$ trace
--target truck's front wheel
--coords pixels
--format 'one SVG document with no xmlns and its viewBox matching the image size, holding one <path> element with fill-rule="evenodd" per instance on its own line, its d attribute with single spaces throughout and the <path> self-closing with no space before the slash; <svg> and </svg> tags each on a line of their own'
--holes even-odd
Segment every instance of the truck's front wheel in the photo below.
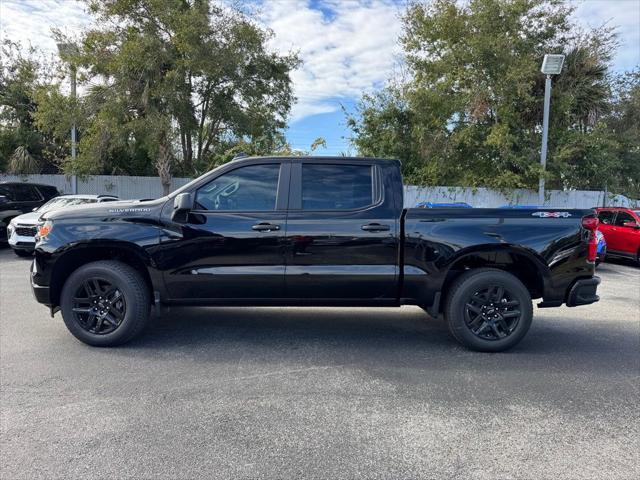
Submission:
<svg viewBox="0 0 640 480">
<path fill-rule="evenodd" d="M 132 267 L 117 261 L 98 261 L 84 265 L 73 272 L 65 283 L 61 295 L 60 304 L 64 321 L 70 332 L 79 340 L 89 345 L 107 347 L 122 344 L 130 340 L 140 333 L 148 321 L 151 306 L 149 290 L 143 277 Z"/>
<path fill-rule="evenodd" d="M 533 314 L 531 297 L 525 286 L 513 275 L 497 269 L 484 268 L 466 272 L 457 279 L 452 286 L 445 305 L 445 316 L 452 335 L 465 346 L 478 351 L 494 352 L 503 351 L 516 345 L 525 335 L 530 327 Z"/>
</svg>

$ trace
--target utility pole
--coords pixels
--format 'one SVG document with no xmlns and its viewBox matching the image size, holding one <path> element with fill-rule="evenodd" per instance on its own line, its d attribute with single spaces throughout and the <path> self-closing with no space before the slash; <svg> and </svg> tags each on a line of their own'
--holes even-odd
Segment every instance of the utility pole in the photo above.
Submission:
<svg viewBox="0 0 640 480">
<path fill-rule="evenodd" d="M 76 76 L 77 70 L 75 64 L 70 64 L 71 84 L 71 96 L 75 103 L 77 97 L 76 92 Z M 75 121 L 71 129 L 71 148 L 72 162 L 74 166 L 76 162 L 76 143 L 77 139 L 76 126 Z M 77 181 L 77 177 L 74 173 L 71 178 L 71 185 L 73 194 L 78 194 Z"/>
<path fill-rule="evenodd" d="M 543 207 L 545 200 L 545 185 L 544 172 L 546 168 L 548 141 L 549 113 L 550 107 L 551 90 L 552 86 L 551 81 L 551 75 L 557 75 L 561 72 L 565 56 L 562 54 L 546 54 L 542 63 L 541 72 L 546 75 L 545 82 L 544 108 L 543 113 L 543 121 L 542 144 L 541 148 L 540 161 L 542 169 L 542 173 L 539 180 L 539 197 L 538 204 Z"/>
<path fill-rule="evenodd" d="M 75 104 L 77 96 L 76 91 L 76 80 L 77 68 L 73 60 L 72 56 L 78 52 L 78 47 L 72 43 L 59 43 L 57 45 L 59 53 L 63 61 L 67 61 L 69 63 L 71 87 L 71 96 Z M 77 135 L 76 126 L 74 122 L 71 129 L 71 156 L 75 167 L 75 163 L 77 152 Z M 74 173 L 71 177 L 71 186 L 73 195 L 78 193 L 77 182 L 77 177 Z"/>
<path fill-rule="evenodd" d="M 549 115 L 551 91 L 551 76 L 546 74 L 545 83 L 544 108 L 543 117 L 543 122 L 542 143 L 540 161 L 543 173 L 546 169 L 546 165 L 548 145 L 548 137 Z M 540 206 L 544 205 L 545 199 L 545 180 L 544 175 L 541 175 L 539 179 L 539 196 L 538 203 Z"/>
</svg>

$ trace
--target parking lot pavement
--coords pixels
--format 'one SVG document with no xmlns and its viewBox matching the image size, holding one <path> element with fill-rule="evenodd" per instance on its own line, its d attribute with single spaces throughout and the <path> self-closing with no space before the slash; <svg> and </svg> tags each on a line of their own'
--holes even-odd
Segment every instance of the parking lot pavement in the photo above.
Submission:
<svg viewBox="0 0 640 480">
<path fill-rule="evenodd" d="M 600 304 L 585 307 L 539 310 L 528 337 L 510 353 L 484 354 L 467 351 L 449 337 L 442 322 L 430 319 L 417 308 L 387 309 L 232 308 L 176 309 L 154 323 L 143 338 L 118 349 L 96 349 L 81 344 L 68 334 L 58 313 L 53 319 L 32 298 L 28 282 L 29 262 L 0 249 L 0 353 L 1 401 L 0 478 L 434 478 L 638 478 L 640 459 L 639 383 L 640 363 L 640 269 L 621 264 L 605 264 L 598 270 L 603 279 Z"/>
</svg>

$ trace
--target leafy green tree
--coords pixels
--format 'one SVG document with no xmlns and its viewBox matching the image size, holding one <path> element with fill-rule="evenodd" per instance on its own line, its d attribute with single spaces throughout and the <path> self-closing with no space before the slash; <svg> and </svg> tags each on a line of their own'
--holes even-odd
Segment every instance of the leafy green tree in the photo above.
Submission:
<svg viewBox="0 0 640 480">
<path fill-rule="evenodd" d="M 361 99 L 357 107 L 356 115 L 350 115 L 345 111 L 347 115 L 347 125 L 353 132 L 355 142 L 360 152 L 364 155 L 403 159 L 405 172 L 416 172 L 421 166 L 418 162 L 419 155 L 412 134 L 412 128 L 415 123 L 414 116 L 399 86 L 391 86 L 387 88 L 371 94 L 365 94 Z"/>
<path fill-rule="evenodd" d="M 352 141 L 362 154 L 397 157 L 403 160 L 403 171 L 409 181 L 421 184 L 535 188 L 541 171 L 539 165 L 544 77 L 539 70 L 544 54 L 564 52 L 567 57 L 562 74 L 554 78 L 547 177 L 549 188 L 602 188 L 597 184 L 604 174 L 615 176 L 620 169 L 619 140 L 609 127 L 606 120 L 612 108 L 611 77 L 607 68 L 617 43 L 612 31 L 604 28 L 581 32 L 570 21 L 572 7 L 561 0 L 472 0 L 466 3 L 449 0 L 410 3 L 403 17 L 404 33 L 401 40 L 410 74 L 408 81 L 393 84 L 382 91 L 362 98 L 354 114 L 348 116 L 348 124 L 354 133 Z"/>
<path fill-rule="evenodd" d="M 55 171 L 60 153 L 64 150 L 64 143 L 38 129 L 34 122 L 33 114 L 37 109 L 37 98 L 39 90 L 55 79 L 56 65 L 44 59 L 40 53 L 31 47 L 24 51 L 19 43 L 4 40 L 1 47 L 0 62 L 0 171 L 10 170 L 15 173 L 38 173 L 42 170 Z"/>
<path fill-rule="evenodd" d="M 615 175 L 601 177 L 600 184 L 605 183 L 604 187 L 610 190 L 623 192 L 635 198 L 640 198 L 640 68 L 617 77 L 613 85 L 614 94 L 609 114 L 605 117 L 604 121 L 618 145 L 617 156 L 620 167 Z"/>
<path fill-rule="evenodd" d="M 299 62 L 295 55 L 279 55 L 268 50 L 266 45 L 271 35 L 239 11 L 203 0 L 92 0 L 87 2 L 102 27 L 89 30 L 84 33 L 78 54 L 65 59 L 80 68 L 85 83 L 93 85 L 80 105 L 66 108 L 80 127 L 79 157 L 75 164 L 66 164 L 66 170 L 82 173 L 127 171 L 127 165 L 154 165 L 167 192 L 172 173 L 192 175 L 220 159 L 220 153 L 236 143 L 256 142 L 272 146 L 279 142 L 293 98 L 289 73 Z M 54 92 L 49 92 L 37 116 L 44 129 L 55 130 L 52 113 L 65 110 Z M 129 159 L 124 166 L 118 161 L 122 158 Z"/>
</svg>

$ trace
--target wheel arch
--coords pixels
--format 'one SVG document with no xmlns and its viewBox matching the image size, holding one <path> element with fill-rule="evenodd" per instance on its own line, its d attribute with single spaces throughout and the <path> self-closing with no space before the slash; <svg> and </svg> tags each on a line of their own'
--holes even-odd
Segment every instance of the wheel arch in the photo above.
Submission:
<svg viewBox="0 0 640 480">
<path fill-rule="evenodd" d="M 532 299 L 544 297 L 551 286 L 551 275 L 548 267 L 538 254 L 528 249 L 513 245 L 498 246 L 494 245 L 488 245 L 461 250 L 449 263 L 442 286 L 444 296 L 458 277 L 470 269 L 481 268 L 492 268 L 502 270 L 512 274 L 523 283 L 531 295 Z M 444 301 L 439 304 L 439 310 L 442 311 Z"/>
<path fill-rule="evenodd" d="M 66 279 L 76 270 L 82 266 L 92 262 L 103 260 L 121 261 L 138 271 L 144 279 L 152 299 L 154 298 L 153 292 L 157 289 L 149 271 L 152 263 L 147 253 L 139 246 L 127 242 L 111 241 L 107 242 L 101 241 L 99 242 L 85 242 L 77 244 L 63 252 L 55 262 L 51 273 L 50 284 L 50 296 L 52 304 L 57 307 L 60 303 L 60 296 Z"/>
</svg>

